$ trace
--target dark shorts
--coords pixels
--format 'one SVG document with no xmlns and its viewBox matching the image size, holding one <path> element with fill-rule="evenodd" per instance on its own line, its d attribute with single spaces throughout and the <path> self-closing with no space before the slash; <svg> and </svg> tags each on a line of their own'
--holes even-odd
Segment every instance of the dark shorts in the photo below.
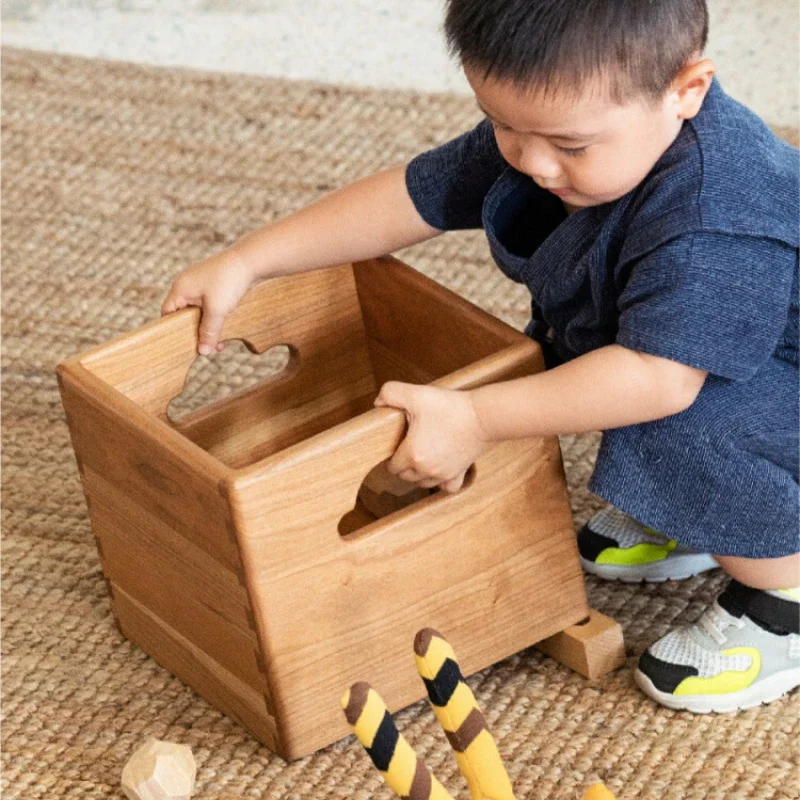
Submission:
<svg viewBox="0 0 800 800">
<path fill-rule="evenodd" d="M 800 551 L 800 488 L 797 475 L 800 450 L 800 421 L 798 417 L 798 373 L 795 365 L 773 358 L 752 381 L 737 382 L 710 375 L 696 401 L 686 411 L 660 420 L 605 432 L 589 489 L 634 518 L 697 551 L 720 555 L 761 558 L 786 556 Z M 754 403 L 754 393 L 762 395 Z"/>
</svg>

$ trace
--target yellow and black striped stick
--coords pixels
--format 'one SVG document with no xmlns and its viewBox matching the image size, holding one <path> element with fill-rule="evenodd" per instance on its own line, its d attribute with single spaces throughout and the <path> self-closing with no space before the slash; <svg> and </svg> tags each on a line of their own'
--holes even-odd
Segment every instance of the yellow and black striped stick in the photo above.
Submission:
<svg viewBox="0 0 800 800">
<path fill-rule="evenodd" d="M 420 630 L 415 639 L 414 646 L 417 669 L 425 684 L 435 713 L 454 751 L 460 771 L 466 780 L 473 800 L 515 800 L 512 788 L 495 743 L 471 690 L 464 680 L 454 652 L 446 639 L 432 628 Z M 397 730 L 382 699 L 367 683 L 360 682 L 353 685 L 341 700 L 347 719 L 358 738 L 392 790 L 404 800 L 452 800 L 451 796 L 430 772 Z M 601 782 L 588 788 L 583 800 L 615 800 L 613 796 Z"/>
<path fill-rule="evenodd" d="M 493 738 L 471 690 L 464 680 L 454 652 L 444 637 L 435 630 L 428 628 L 420 631 L 415 638 L 414 646 L 417 669 L 424 681 L 435 713 L 447 736 L 455 755 L 460 771 L 466 780 L 473 800 L 515 800 L 512 787 Z"/>
<path fill-rule="evenodd" d="M 359 740 L 391 789 L 400 797 L 410 800 L 452 800 L 451 796 L 432 774 L 398 731 L 381 697 L 364 681 L 355 684 L 346 692 L 341 701 L 347 719 Z"/>
</svg>

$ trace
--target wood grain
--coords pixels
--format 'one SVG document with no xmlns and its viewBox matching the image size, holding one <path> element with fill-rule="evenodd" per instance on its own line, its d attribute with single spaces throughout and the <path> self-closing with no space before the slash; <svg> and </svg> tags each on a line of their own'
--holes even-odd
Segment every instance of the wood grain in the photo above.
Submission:
<svg viewBox="0 0 800 800">
<path fill-rule="evenodd" d="M 282 373 L 170 423 L 165 409 L 183 385 L 196 351 L 197 309 L 178 312 L 59 365 L 60 385 L 103 569 L 111 587 L 114 613 L 123 633 L 288 760 L 304 755 L 349 733 L 337 702 L 342 690 L 358 679 L 374 682 L 393 711 L 420 698 L 424 690 L 408 667 L 408 643 L 422 626 L 436 627 L 455 645 L 467 675 L 575 624 L 589 615 L 557 438 L 537 438 L 497 443 L 478 458 L 459 493 L 421 491 L 388 476 L 384 466 L 406 433 L 405 414 L 393 408 L 375 408 L 371 403 L 385 380 L 412 380 L 458 391 L 543 370 L 539 345 L 391 257 L 264 282 L 254 287 L 227 321 L 222 338 L 240 338 L 256 353 L 288 344 L 291 361 Z M 559 657 L 576 661 L 566 645 Z"/>
</svg>

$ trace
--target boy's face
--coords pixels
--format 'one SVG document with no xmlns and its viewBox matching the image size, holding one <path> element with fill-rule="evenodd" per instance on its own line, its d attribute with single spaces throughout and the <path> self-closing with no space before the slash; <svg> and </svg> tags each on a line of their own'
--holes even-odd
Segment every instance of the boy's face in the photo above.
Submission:
<svg viewBox="0 0 800 800">
<path fill-rule="evenodd" d="M 528 175 L 540 186 L 558 195 L 569 209 L 588 207 L 616 200 L 639 184 L 678 135 L 683 121 L 697 113 L 710 83 L 713 70 L 713 64 L 706 81 L 702 81 L 686 94 L 672 88 L 655 105 L 642 98 L 620 105 L 609 99 L 601 92 L 588 92 L 578 99 L 527 91 L 510 82 L 483 78 L 481 71 L 465 67 L 465 73 L 481 108 L 493 124 L 498 147 L 506 161 L 517 170 Z"/>
</svg>

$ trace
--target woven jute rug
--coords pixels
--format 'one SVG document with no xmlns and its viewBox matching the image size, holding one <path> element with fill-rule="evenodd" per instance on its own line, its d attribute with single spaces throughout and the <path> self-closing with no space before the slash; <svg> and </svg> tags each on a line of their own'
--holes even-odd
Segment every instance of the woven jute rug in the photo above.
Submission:
<svg viewBox="0 0 800 800">
<path fill-rule="evenodd" d="M 472 99 L 152 68 L 8 50 L 3 56 L 3 607 L 2 797 L 8 800 L 123 797 L 118 783 L 124 762 L 148 735 L 190 745 L 198 763 L 197 800 L 326 798 L 366 800 L 393 796 L 352 736 L 289 766 L 121 636 L 113 622 L 54 375 L 58 361 L 155 318 L 171 279 L 179 270 L 265 223 L 298 209 L 332 188 L 409 157 L 470 127 L 479 117 Z M 642 695 L 631 680 L 638 653 L 674 626 L 695 620 L 726 584 L 719 572 L 683 582 L 628 586 L 587 580 L 591 605 L 622 622 L 629 652 L 625 667 L 591 682 L 530 648 L 472 677 L 469 681 L 488 719 L 520 800 L 576 800 L 592 779 L 603 778 L 619 798 L 747 800 L 798 797 L 799 694 L 735 715 L 699 716 L 665 710 Z M 517 327 L 527 322 L 527 297 L 494 268 L 481 232 L 452 233 L 398 254 L 407 262 Z M 176 412 L 249 384 L 274 368 L 234 345 L 216 358 L 198 360 Z M 454 795 L 467 796 L 446 739 L 425 702 L 396 714 L 397 725 Z M 597 436 L 579 436 L 562 440 L 577 526 L 603 504 L 584 489 L 596 454 Z"/>
</svg>

